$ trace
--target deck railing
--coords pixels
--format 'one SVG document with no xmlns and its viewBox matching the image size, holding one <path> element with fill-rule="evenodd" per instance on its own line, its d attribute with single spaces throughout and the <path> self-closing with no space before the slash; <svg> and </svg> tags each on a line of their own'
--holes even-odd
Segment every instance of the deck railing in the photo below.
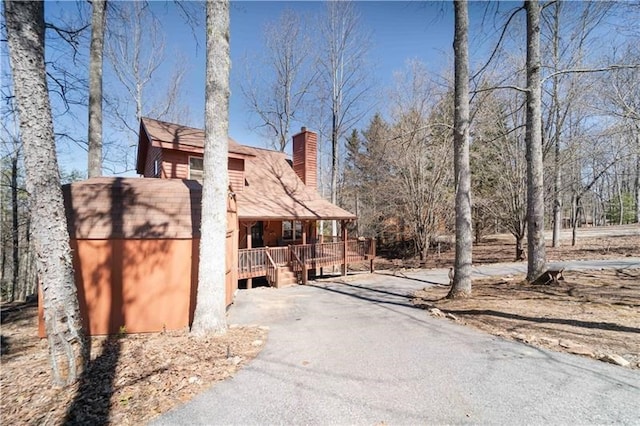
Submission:
<svg viewBox="0 0 640 426">
<path fill-rule="evenodd" d="M 240 279 L 244 278 L 262 276 L 266 276 L 266 248 L 254 248 L 250 249 L 238 249 L 238 275 Z"/>
<path fill-rule="evenodd" d="M 301 277 L 304 279 L 303 275 L 306 270 L 304 262 L 301 258 L 296 252 L 293 245 L 288 247 L 291 260 L 290 266 L 292 270 L 298 279 Z"/>
<path fill-rule="evenodd" d="M 272 256 L 270 255 L 269 250 L 265 250 L 266 266 L 266 274 L 267 280 L 271 286 L 277 285 L 278 281 L 278 267 Z"/>
<path fill-rule="evenodd" d="M 279 267 L 289 266 L 297 275 L 304 274 L 306 270 L 342 264 L 346 261 L 347 264 L 372 259 L 375 255 L 375 242 L 370 239 L 351 240 L 335 242 L 298 245 L 291 245 L 287 247 L 264 247 L 248 249 L 240 249 L 238 259 L 238 275 L 239 279 L 265 276 L 270 282 L 277 279 L 277 271 Z"/>
</svg>

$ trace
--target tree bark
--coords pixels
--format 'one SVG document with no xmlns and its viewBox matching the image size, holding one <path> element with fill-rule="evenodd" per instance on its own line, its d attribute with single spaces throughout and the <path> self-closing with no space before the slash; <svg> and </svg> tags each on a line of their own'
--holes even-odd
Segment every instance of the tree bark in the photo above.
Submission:
<svg viewBox="0 0 640 426">
<path fill-rule="evenodd" d="M 527 280 L 532 282 L 544 272 L 546 261 L 544 231 L 544 201 L 541 109 L 541 74 L 540 51 L 540 5 L 538 0 L 525 1 L 525 6 L 527 17 L 527 107 L 526 130 L 527 184 L 527 227 L 528 259 Z"/>
<path fill-rule="evenodd" d="M 331 174 L 331 203 L 337 206 L 337 188 L 338 166 L 338 143 L 339 139 L 338 118 L 341 105 L 335 101 L 332 110 L 332 131 L 331 135 L 332 151 Z M 336 238 L 338 234 L 337 229 L 337 220 L 331 220 L 332 228 L 332 242 L 336 242 Z"/>
<path fill-rule="evenodd" d="M 12 282 L 11 301 L 16 300 L 16 290 L 18 286 L 19 274 L 19 267 L 20 263 L 19 258 L 19 238 L 18 215 L 18 188 L 17 184 L 18 164 L 18 153 L 17 149 L 11 161 L 12 166 L 11 185 L 12 211 L 12 263 L 13 267 L 12 274 Z"/>
<path fill-rule="evenodd" d="M 553 167 L 554 179 L 553 196 L 553 224 L 552 247 L 560 247 L 560 237 L 562 217 L 562 198 L 560 192 L 561 185 L 560 162 L 560 149 L 561 125 L 559 97 L 558 91 L 559 81 L 559 75 L 553 76 L 553 105 L 555 110 L 554 121 L 554 162 Z M 558 72 L 559 56 L 559 45 L 560 11 L 561 3 L 557 1 L 554 5 L 553 49 L 554 63 L 554 71 Z"/>
<path fill-rule="evenodd" d="M 102 176 L 102 79 L 105 23 L 106 19 L 106 0 L 92 0 L 92 28 L 90 48 L 89 79 L 88 135 L 88 178 Z"/>
<path fill-rule="evenodd" d="M 576 197 L 575 206 L 575 219 L 573 223 L 572 232 L 572 246 L 575 246 L 577 242 L 577 229 L 580 223 L 582 210 L 581 203 L 581 199 L 578 197 Z"/>
<path fill-rule="evenodd" d="M 469 75 L 468 34 L 468 9 L 466 0 L 454 1 L 455 25 L 454 42 L 455 64 L 455 87 L 454 91 L 455 103 L 454 130 L 454 162 L 456 197 L 455 202 L 455 224 L 456 236 L 454 278 L 448 297 L 453 298 L 469 297 L 471 293 L 472 242 L 471 201 L 470 188 L 471 184 L 469 159 Z"/>
<path fill-rule="evenodd" d="M 227 167 L 228 147 L 229 76 L 230 70 L 229 41 L 229 1 L 208 1 L 206 5 L 206 81 L 204 162 L 203 166 L 202 211 L 199 274 L 196 306 L 192 328 L 193 335 L 203 335 L 209 333 L 225 333 L 227 329 L 226 316 L 226 288 L 225 277 L 228 181 Z"/>
<path fill-rule="evenodd" d="M 640 223 L 640 128 L 636 126 L 636 179 L 634 183 L 636 191 L 636 223 Z"/>
<path fill-rule="evenodd" d="M 516 236 L 516 254 L 515 261 L 520 261 L 524 260 L 524 258 L 523 241 L 524 235 L 520 236 Z"/>
<path fill-rule="evenodd" d="M 27 2 L 5 1 L 4 5 L 10 58 L 17 109 L 20 120 L 20 129 L 24 147 L 24 158 L 26 173 L 26 186 L 31 207 L 31 231 L 37 257 L 37 269 L 43 293 L 44 317 L 54 381 L 55 385 L 68 385 L 76 381 L 84 370 L 86 359 L 86 349 L 74 279 L 70 246 L 56 154 L 51 111 L 48 94 L 44 56 L 44 2 Z"/>
</svg>

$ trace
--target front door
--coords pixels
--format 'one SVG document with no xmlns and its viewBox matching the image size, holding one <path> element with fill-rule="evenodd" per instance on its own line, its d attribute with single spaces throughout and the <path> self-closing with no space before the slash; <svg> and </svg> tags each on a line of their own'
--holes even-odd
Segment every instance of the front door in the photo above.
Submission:
<svg viewBox="0 0 640 426">
<path fill-rule="evenodd" d="M 263 223 L 264 222 L 260 221 L 254 224 L 251 228 L 252 247 L 262 247 L 264 246 L 263 235 Z"/>
</svg>

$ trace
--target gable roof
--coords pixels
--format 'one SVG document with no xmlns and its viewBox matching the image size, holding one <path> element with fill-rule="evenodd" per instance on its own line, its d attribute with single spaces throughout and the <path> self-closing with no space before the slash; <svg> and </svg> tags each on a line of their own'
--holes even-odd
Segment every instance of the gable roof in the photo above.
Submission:
<svg viewBox="0 0 640 426">
<path fill-rule="evenodd" d="M 193 153 L 202 154 L 204 149 L 204 130 L 178 124 L 142 117 L 140 125 L 136 167 L 137 173 L 143 174 L 149 145 L 165 149 L 171 149 Z M 228 150 L 231 157 L 243 157 L 251 154 L 247 152 L 246 148 L 231 138 L 228 138 Z"/>
<path fill-rule="evenodd" d="M 77 239 L 139 238 L 144 239 L 167 238 L 191 238 L 200 236 L 201 206 L 202 186 L 196 181 L 173 179 L 156 179 L 105 177 L 98 177 L 63 185 L 63 193 L 70 237 Z"/>
<path fill-rule="evenodd" d="M 229 138 L 229 157 L 242 158 L 245 162 L 244 172 L 245 184 L 241 191 L 236 191 L 238 214 L 240 220 L 350 220 L 357 219 L 355 215 L 333 204 L 321 197 L 315 189 L 306 186 L 293 170 L 286 154 L 282 152 L 245 146 Z M 138 150 L 138 172 L 143 169 L 146 158 L 147 143 L 142 139 L 148 138 L 148 143 L 158 147 L 202 154 L 204 145 L 204 130 L 142 117 L 140 138 Z"/>
</svg>

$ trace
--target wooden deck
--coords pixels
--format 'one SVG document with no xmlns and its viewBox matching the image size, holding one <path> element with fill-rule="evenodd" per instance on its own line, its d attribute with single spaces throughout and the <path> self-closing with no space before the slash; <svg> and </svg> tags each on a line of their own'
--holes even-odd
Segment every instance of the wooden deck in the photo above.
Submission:
<svg viewBox="0 0 640 426">
<path fill-rule="evenodd" d="M 264 247 L 238 250 L 238 279 L 261 277 L 266 277 L 270 284 L 278 286 L 278 269 L 287 268 L 294 272 L 300 281 L 305 283 L 307 271 L 317 268 L 338 265 L 343 265 L 343 272 L 348 264 L 371 260 L 375 257 L 375 240 L 369 239 L 359 239 L 335 242 L 298 245 L 293 245 L 282 247 Z"/>
</svg>

